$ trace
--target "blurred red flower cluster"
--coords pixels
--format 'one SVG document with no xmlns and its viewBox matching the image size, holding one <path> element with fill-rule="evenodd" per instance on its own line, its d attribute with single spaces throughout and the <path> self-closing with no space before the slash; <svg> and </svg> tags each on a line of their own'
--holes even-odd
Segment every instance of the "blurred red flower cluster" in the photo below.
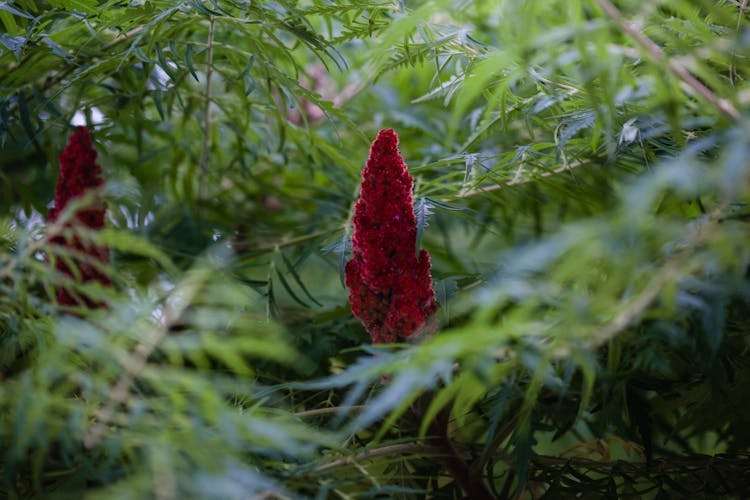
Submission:
<svg viewBox="0 0 750 500">
<path fill-rule="evenodd" d="M 55 204 L 49 211 L 47 220 L 54 223 L 71 201 L 82 196 L 88 191 L 103 186 L 100 166 L 96 163 L 97 153 L 93 146 L 88 130 L 84 127 L 78 125 L 63 152 L 59 156 L 59 173 L 55 193 Z M 108 286 L 111 282 L 109 277 L 98 269 L 95 262 L 104 263 L 109 262 L 109 249 L 105 246 L 97 246 L 69 231 L 63 231 L 51 236 L 50 241 L 54 245 L 66 248 L 72 251 L 69 257 L 77 270 L 72 269 L 66 259 L 59 255 L 56 260 L 56 269 L 72 277 L 80 276 L 80 282 L 97 281 Z M 105 210 L 103 206 L 97 206 L 78 210 L 65 225 L 73 233 L 77 226 L 95 230 L 103 228 L 105 223 Z M 64 305 L 84 305 L 88 307 L 100 307 L 100 304 L 62 288 L 57 292 L 59 304 Z"/>
</svg>

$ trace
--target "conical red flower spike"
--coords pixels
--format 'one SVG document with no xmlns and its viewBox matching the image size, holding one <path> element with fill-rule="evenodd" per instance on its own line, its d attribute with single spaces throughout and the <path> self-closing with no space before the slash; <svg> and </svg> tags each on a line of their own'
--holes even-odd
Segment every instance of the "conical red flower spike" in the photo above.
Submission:
<svg viewBox="0 0 750 500">
<path fill-rule="evenodd" d="M 59 156 L 59 173 L 55 193 L 55 204 L 49 211 L 47 219 L 51 222 L 56 221 L 69 202 L 84 195 L 88 190 L 97 188 L 103 185 L 100 166 L 96 162 L 97 153 L 93 147 L 87 127 L 77 126 L 65 149 Z M 110 259 L 108 247 L 95 246 L 89 242 L 83 242 L 79 236 L 68 237 L 58 234 L 49 238 L 52 244 L 67 247 L 101 262 L 106 262 Z M 103 228 L 105 221 L 105 210 L 102 206 L 78 211 L 66 226 L 80 225 L 94 230 Z M 72 257 L 80 274 L 82 282 L 97 281 L 106 285 L 111 283 L 110 279 L 92 264 L 90 259 L 77 258 Z M 59 289 L 58 300 L 61 305 L 82 305 L 67 289 Z M 56 262 L 56 268 L 69 276 L 75 276 L 75 274 L 61 257 Z M 83 297 L 86 307 L 100 307 L 101 305 Z"/>
<path fill-rule="evenodd" d="M 349 299 L 354 314 L 363 324 L 372 337 L 373 343 L 389 343 L 421 333 L 429 323 L 437 308 L 430 272 L 430 260 L 428 252 L 424 249 L 416 256 L 416 239 L 417 233 L 412 194 L 413 180 L 398 150 L 398 136 L 393 129 L 380 131 L 370 150 L 369 158 L 363 171 L 360 197 L 356 204 L 353 221 L 354 229 L 352 240 L 353 256 L 345 268 L 346 284 L 350 291 Z"/>
</svg>

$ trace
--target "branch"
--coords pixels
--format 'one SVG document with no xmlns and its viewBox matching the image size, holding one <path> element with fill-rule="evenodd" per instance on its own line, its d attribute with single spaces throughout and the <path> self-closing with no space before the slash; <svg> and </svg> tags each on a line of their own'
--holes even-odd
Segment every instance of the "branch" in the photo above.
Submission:
<svg viewBox="0 0 750 500">
<path fill-rule="evenodd" d="M 495 184 L 484 187 L 480 187 L 470 190 L 464 190 L 458 193 L 454 198 L 468 198 L 483 193 L 495 191 L 506 187 L 510 187 L 531 182 L 538 178 L 544 178 L 574 170 L 574 169 L 591 164 L 598 159 L 604 157 L 604 155 L 600 155 L 594 157 L 564 165 L 551 171 L 547 171 L 535 176 L 520 178 L 515 178 L 509 182 Z"/>
<path fill-rule="evenodd" d="M 364 405 L 355 405 L 344 408 L 345 407 L 334 407 L 322 408 L 297 412 L 295 414 L 296 417 L 303 418 L 310 417 L 320 415 L 340 413 L 343 410 L 361 410 L 367 407 Z"/>
<path fill-rule="evenodd" d="M 206 71 L 205 76 L 206 80 L 205 89 L 205 100 L 203 114 L 203 123 L 204 133 L 203 144 L 200 162 L 200 194 L 202 199 L 206 198 L 207 181 L 205 177 L 208 171 L 208 163 L 211 147 L 211 82 L 213 70 L 213 49 L 215 20 L 212 15 L 209 19 L 209 29 L 208 33 Z"/>
<path fill-rule="evenodd" d="M 705 85 L 690 73 L 688 69 L 676 61 L 667 57 L 659 46 L 645 34 L 641 32 L 633 22 L 626 20 L 616 6 L 608 0 L 596 0 L 597 3 L 608 16 L 618 25 L 620 29 L 631 37 L 646 50 L 653 60 L 658 63 L 666 63 L 670 71 L 705 100 L 713 105 L 720 112 L 735 122 L 739 122 L 741 118 L 739 111 L 727 100 L 718 97 Z"/>
<path fill-rule="evenodd" d="M 298 244 L 313 240 L 331 233 L 338 231 L 338 229 L 324 229 L 296 237 L 290 238 L 286 238 L 280 241 L 263 245 L 257 245 L 251 249 L 253 253 L 260 253 L 277 250 L 277 249 L 290 246 L 294 246 Z"/>
<path fill-rule="evenodd" d="M 404 444 L 388 445 L 359 453 L 351 457 L 347 457 L 316 467 L 312 472 L 321 472 L 347 465 L 352 465 L 367 460 L 385 456 L 404 454 L 438 456 L 445 455 L 445 451 L 440 447 L 426 445 L 414 443 L 406 443 Z"/>
</svg>

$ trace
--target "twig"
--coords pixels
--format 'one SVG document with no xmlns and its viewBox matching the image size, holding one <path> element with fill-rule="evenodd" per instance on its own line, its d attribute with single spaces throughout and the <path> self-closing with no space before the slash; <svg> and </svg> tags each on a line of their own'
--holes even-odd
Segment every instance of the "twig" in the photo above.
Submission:
<svg viewBox="0 0 750 500">
<path fill-rule="evenodd" d="M 510 187 L 531 182 L 538 178 L 544 178 L 574 170 L 574 169 L 591 164 L 596 160 L 604 156 L 602 155 L 571 163 L 557 168 L 551 171 L 547 171 L 535 176 L 520 178 L 515 178 L 509 182 L 495 184 L 483 187 L 479 187 L 471 190 L 466 190 L 459 192 L 456 198 L 468 198 L 483 193 L 495 191 L 506 187 Z"/>
<path fill-rule="evenodd" d="M 439 447 L 426 445 L 415 443 L 405 443 L 403 444 L 389 445 L 362 452 L 356 455 L 339 459 L 322 465 L 315 468 L 313 472 L 321 472 L 343 466 L 350 465 L 363 461 L 380 457 L 401 454 L 424 455 L 437 456 L 445 454 L 445 451 Z"/>
<path fill-rule="evenodd" d="M 303 411 L 295 413 L 295 416 L 302 418 L 310 417 L 320 415 L 330 414 L 339 412 L 343 409 L 350 410 L 361 410 L 367 407 L 364 405 L 356 405 L 343 408 L 345 407 L 334 407 L 322 408 L 310 410 Z"/>
<path fill-rule="evenodd" d="M 280 248 L 297 245 L 297 244 L 316 239 L 336 231 L 337 230 L 325 229 L 292 238 L 285 239 L 281 241 L 264 245 L 259 245 L 252 248 L 253 253 L 261 253 L 275 250 Z"/>
<path fill-rule="evenodd" d="M 718 97 L 705 85 L 690 73 L 688 69 L 673 59 L 668 58 L 657 44 L 646 35 L 640 31 L 634 23 L 625 19 L 617 7 L 608 0 L 596 0 L 598 4 L 607 15 L 626 33 L 646 50 L 654 61 L 660 63 L 666 63 L 669 70 L 705 100 L 712 104 L 723 114 L 735 122 L 739 122 L 741 118 L 739 111 L 727 100 Z"/>
<path fill-rule="evenodd" d="M 105 45 L 102 51 L 104 53 L 108 52 L 115 47 L 121 43 L 130 39 L 136 36 L 142 32 L 146 26 L 142 25 L 128 31 L 125 34 L 119 35 L 111 42 L 109 44 Z"/>
<path fill-rule="evenodd" d="M 207 66 L 205 76 L 206 80 L 205 89 L 205 100 L 203 114 L 203 125 L 204 131 L 203 144 L 200 165 L 201 172 L 200 181 L 200 194 L 202 199 L 205 199 L 207 195 L 207 183 L 205 177 L 208 171 L 208 161 L 211 148 L 211 82 L 213 70 L 213 48 L 215 20 L 212 15 L 209 19 L 208 41 L 207 50 Z"/>
</svg>

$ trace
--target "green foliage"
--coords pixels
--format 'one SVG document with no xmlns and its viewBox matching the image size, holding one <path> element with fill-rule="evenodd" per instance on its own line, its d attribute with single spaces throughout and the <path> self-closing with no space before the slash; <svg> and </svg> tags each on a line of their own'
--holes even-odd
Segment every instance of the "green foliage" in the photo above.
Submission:
<svg viewBox="0 0 750 500">
<path fill-rule="evenodd" d="M 750 336 L 750 127 L 747 122 L 750 14 L 745 2 L 688 0 L 654 3 L 625 0 L 548 1 L 204 1 L 7 0 L 0 5 L 0 497 L 308 497 L 498 498 L 748 496 L 750 471 Z M 369 144 L 379 128 L 396 128 L 414 181 L 420 246 L 431 253 L 441 331 L 405 345 L 372 347 L 349 308 L 340 277 L 350 249 L 350 218 Z M 44 222 L 57 177 L 57 158 L 76 122 L 89 125 L 106 179 L 107 230 L 75 232 L 82 241 L 109 246 L 113 259 L 102 267 L 113 286 L 80 282 L 55 270 L 55 258 L 74 263 L 75 252 L 57 250 L 47 242 L 56 229 Z M 62 287 L 107 306 L 97 310 L 61 307 L 55 294 Z"/>
</svg>

